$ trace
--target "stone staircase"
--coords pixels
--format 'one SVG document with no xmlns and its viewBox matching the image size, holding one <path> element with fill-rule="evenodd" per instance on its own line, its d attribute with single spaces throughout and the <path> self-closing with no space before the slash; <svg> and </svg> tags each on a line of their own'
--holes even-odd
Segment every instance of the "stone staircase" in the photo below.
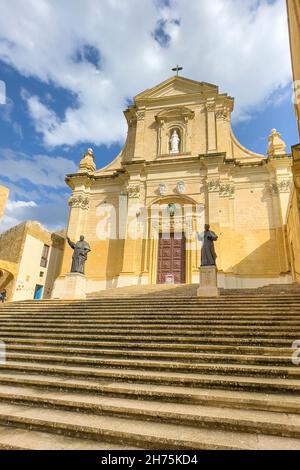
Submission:
<svg viewBox="0 0 300 470">
<path fill-rule="evenodd" d="M 89 293 L 87 296 L 88 299 L 115 298 L 142 297 L 184 297 L 188 298 L 197 296 L 197 290 L 200 284 L 155 284 L 153 285 L 136 285 L 114 288 L 109 288 L 101 291 Z M 248 295 L 266 294 L 268 295 L 274 293 L 275 295 L 282 294 L 300 294 L 300 285 L 295 283 L 290 284 L 279 284 L 270 285 L 256 289 L 220 289 L 220 295 L 239 295 L 243 296 Z"/>
<path fill-rule="evenodd" d="M 31 301 L 8 303 L 0 307 L 0 339 L 5 342 L 7 350 L 7 362 L 0 366 L 0 448 L 7 449 L 276 449 L 300 449 L 300 366 L 293 365 L 291 360 L 293 340 L 300 339 L 300 294 L 296 287 L 285 294 L 275 288 L 268 292 L 227 294 L 217 299 L 201 299 L 191 296 L 148 296 L 146 300 L 136 297 L 97 298 L 84 301 Z"/>
</svg>

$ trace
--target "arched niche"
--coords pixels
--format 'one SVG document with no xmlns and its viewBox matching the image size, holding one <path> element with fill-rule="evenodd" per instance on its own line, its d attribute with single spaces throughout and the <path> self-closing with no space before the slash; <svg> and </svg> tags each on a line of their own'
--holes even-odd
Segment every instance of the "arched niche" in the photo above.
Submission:
<svg viewBox="0 0 300 470">
<path fill-rule="evenodd" d="M 177 154 L 184 153 L 184 150 L 186 146 L 184 141 L 186 133 L 184 127 L 178 124 L 178 125 L 171 124 L 167 129 L 167 134 L 168 152 L 166 153 L 175 155 Z M 179 139 L 178 150 L 177 152 L 172 150 L 172 137 L 175 131 Z"/>
<path fill-rule="evenodd" d="M 192 120 L 194 117 L 194 112 L 187 108 L 184 107 L 180 108 L 174 108 L 166 111 L 166 110 L 161 111 L 155 118 L 157 123 L 157 155 L 176 155 L 176 153 L 171 153 L 170 148 L 170 139 L 173 131 L 176 129 L 180 136 L 180 145 L 178 154 L 186 154 L 190 152 L 190 146 L 191 124 Z"/>
</svg>

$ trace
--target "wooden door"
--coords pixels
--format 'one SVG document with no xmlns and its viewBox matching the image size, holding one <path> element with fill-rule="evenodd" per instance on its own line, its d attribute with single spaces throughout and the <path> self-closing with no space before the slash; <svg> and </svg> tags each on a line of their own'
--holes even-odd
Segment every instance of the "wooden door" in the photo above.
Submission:
<svg viewBox="0 0 300 470">
<path fill-rule="evenodd" d="M 172 233 L 167 238 L 163 238 L 162 234 L 160 232 L 158 247 L 158 259 L 157 282 L 159 284 L 164 284 L 166 281 L 166 276 L 170 275 L 174 275 L 174 281 L 176 284 L 185 282 L 185 238 L 183 233 L 180 239 Z"/>
</svg>

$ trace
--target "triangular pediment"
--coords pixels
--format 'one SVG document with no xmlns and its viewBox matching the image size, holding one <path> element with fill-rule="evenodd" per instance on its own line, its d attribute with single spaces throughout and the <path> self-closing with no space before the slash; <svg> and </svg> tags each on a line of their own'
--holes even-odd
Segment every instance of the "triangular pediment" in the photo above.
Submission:
<svg viewBox="0 0 300 470">
<path fill-rule="evenodd" d="M 211 93 L 218 94 L 218 87 L 214 85 L 203 82 L 199 82 L 182 77 L 175 76 L 163 82 L 158 85 L 139 94 L 135 97 L 135 101 L 144 100 L 148 100 L 163 98 L 172 97 L 189 94 L 206 93 Z"/>
</svg>

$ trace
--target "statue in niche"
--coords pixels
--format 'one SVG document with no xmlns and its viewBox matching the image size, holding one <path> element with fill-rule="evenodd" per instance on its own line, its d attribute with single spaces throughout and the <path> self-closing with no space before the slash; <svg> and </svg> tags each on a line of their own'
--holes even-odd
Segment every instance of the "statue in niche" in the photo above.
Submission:
<svg viewBox="0 0 300 470">
<path fill-rule="evenodd" d="M 179 153 L 180 145 L 180 138 L 178 133 L 176 129 L 174 129 L 171 135 L 170 140 L 170 153 L 172 154 Z"/>
<path fill-rule="evenodd" d="M 214 232 L 210 230 L 210 226 L 206 223 L 204 227 L 205 228 L 204 232 L 198 235 L 199 239 L 203 242 L 201 250 L 201 266 L 215 266 L 216 264 L 216 259 L 217 257 L 214 246 L 214 240 L 215 242 L 218 238 L 218 237 Z"/>
<path fill-rule="evenodd" d="M 90 246 L 84 239 L 84 235 L 81 235 L 79 241 L 75 243 L 72 242 L 68 236 L 67 239 L 69 245 L 74 251 L 72 258 L 71 274 L 72 273 L 79 273 L 84 274 L 84 266 L 87 259 L 87 254 L 91 251 Z"/>
</svg>

